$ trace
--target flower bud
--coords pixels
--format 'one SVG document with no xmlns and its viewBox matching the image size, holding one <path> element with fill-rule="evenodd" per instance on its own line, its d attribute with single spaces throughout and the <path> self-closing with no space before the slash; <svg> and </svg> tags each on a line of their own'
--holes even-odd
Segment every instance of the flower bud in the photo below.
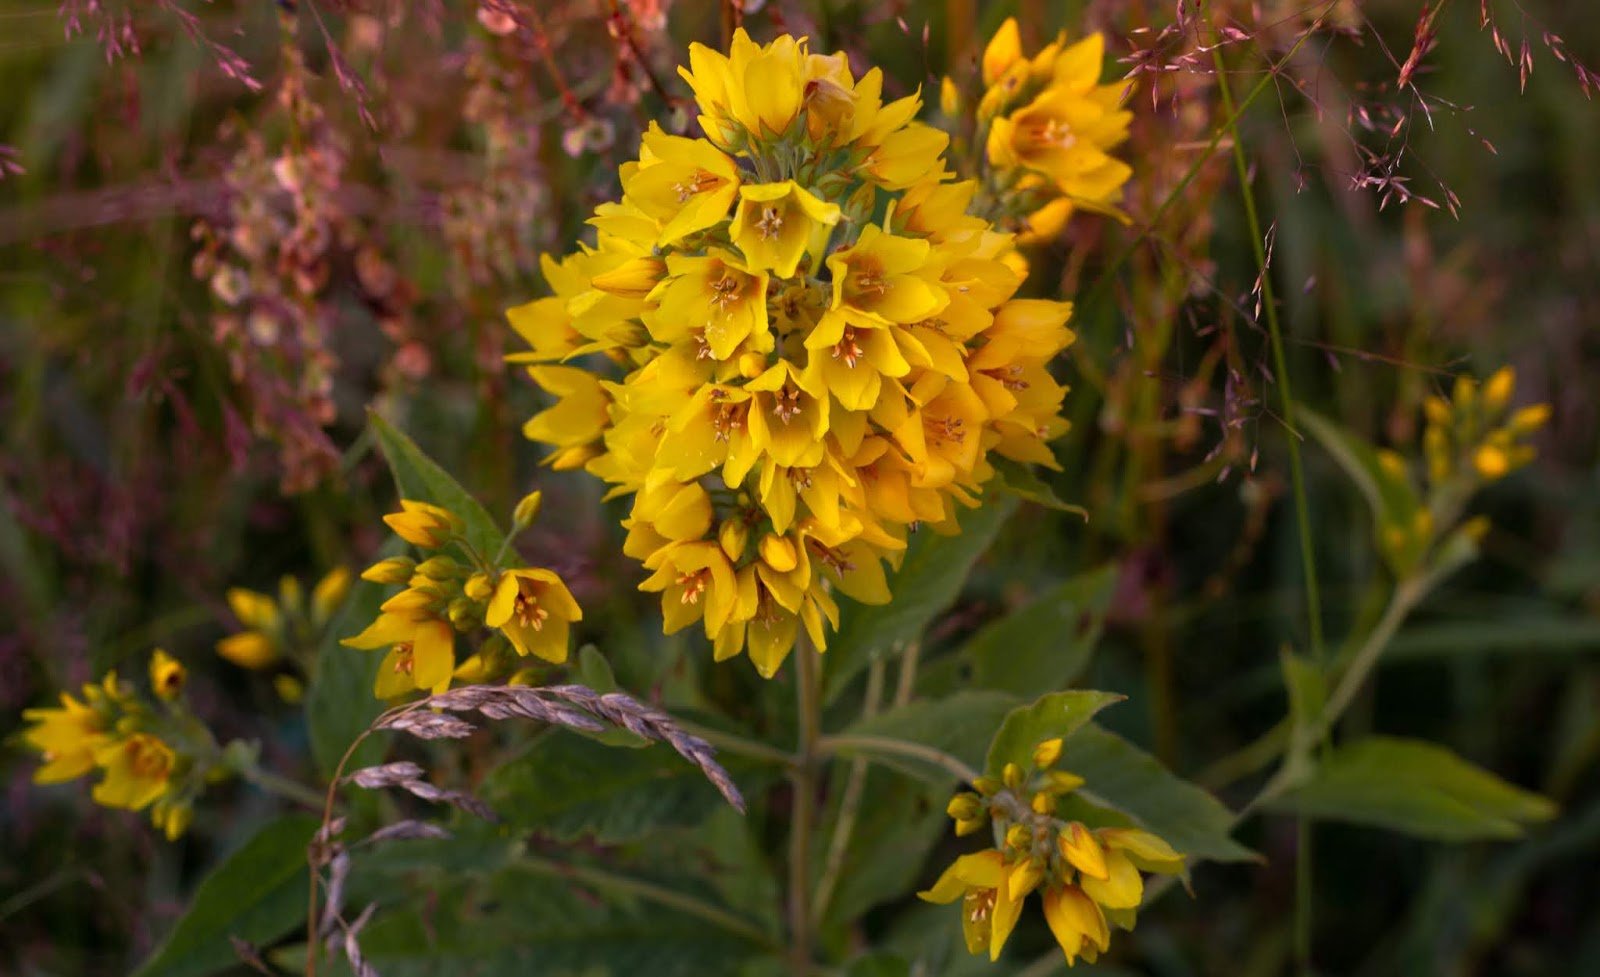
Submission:
<svg viewBox="0 0 1600 977">
<path fill-rule="evenodd" d="M 1514 435 L 1525 435 L 1533 433 L 1543 427 L 1548 421 L 1551 415 L 1551 409 L 1549 404 L 1537 404 L 1519 409 L 1512 414 L 1507 424 L 1507 429 Z"/>
<path fill-rule="evenodd" d="M 1047 790 L 1055 794 L 1067 794 L 1083 786 L 1085 782 L 1084 778 L 1065 771 L 1051 770 L 1045 773 Z"/>
<path fill-rule="evenodd" d="M 1483 390 L 1483 402 L 1486 411 L 1492 413 L 1503 411 L 1509 404 L 1514 388 L 1514 370 L 1509 366 L 1505 366 L 1495 372 L 1485 383 Z"/>
<path fill-rule="evenodd" d="M 382 560 L 363 570 L 360 576 L 364 580 L 375 583 L 387 585 L 404 584 L 412 575 L 416 567 L 415 561 L 406 557 L 393 557 Z"/>
<path fill-rule="evenodd" d="M 448 580 L 458 577 L 462 569 L 461 565 L 454 559 L 448 555 L 440 554 L 429 558 L 416 566 L 416 573 L 429 580 Z"/>
<path fill-rule="evenodd" d="M 152 689 L 159 698 L 170 701 L 176 698 L 181 692 L 186 680 L 186 668 L 164 650 L 159 648 L 154 650 L 149 663 L 149 674 Z"/>
<path fill-rule="evenodd" d="M 941 112 L 950 117 L 955 117 L 961 114 L 963 100 L 959 89 L 955 83 L 950 77 L 946 76 L 941 81 L 939 102 Z"/>
<path fill-rule="evenodd" d="M 1030 848 L 1032 840 L 1032 833 L 1026 825 L 1019 823 L 1014 823 L 1007 830 L 1005 834 L 1005 843 L 1008 848 L 1020 851 Z"/>
<path fill-rule="evenodd" d="M 957 820 L 954 825 L 955 834 L 959 837 L 963 837 L 976 832 L 983 828 L 986 822 L 983 818 Z"/>
<path fill-rule="evenodd" d="M 1449 404 L 1442 398 L 1435 396 L 1429 396 L 1424 403 L 1424 412 L 1428 422 L 1441 428 L 1447 428 L 1451 426 L 1451 409 Z"/>
<path fill-rule="evenodd" d="M 480 626 L 482 622 L 479 616 L 479 608 L 476 602 L 464 597 L 458 597 L 451 601 L 447 610 L 447 617 L 456 630 L 463 633 L 470 631 Z"/>
<path fill-rule="evenodd" d="M 767 358 L 762 354 L 751 352 L 746 352 L 740 356 L 738 362 L 740 374 L 746 379 L 753 379 L 761 375 L 767 369 Z"/>
<path fill-rule="evenodd" d="M 542 508 L 542 491 L 536 490 L 524 496 L 515 507 L 513 514 L 514 529 L 520 531 L 533 523 L 538 517 Z"/>
<path fill-rule="evenodd" d="M 1020 790 L 1026 780 L 1022 770 L 1016 763 L 1008 763 L 1003 767 L 1002 778 L 1005 787 L 1014 791 Z"/>
<path fill-rule="evenodd" d="M 1479 447 L 1473 455 L 1473 465 L 1479 476 L 1488 481 L 1492 481 L 1502 478 L 1510 471 L 1511 465 L 1508 455 L 1502 448 L 1491 444 L 1486 444 Z"/>
<path fill-rule="evenodd" d="M 1043 815 L 1053 814 L 1055 807 L 1055 799 L 1047 792 L 1041 791 L 1033 796 L 1030 803 L 1030 807 L 1035 813 Z"/>
<path fill-rule="evenodd" d="M 1063 739 L 1058 737 L 1042 741 L 1033 749 L 1032 760 L 1034 767 L 1041 770 L 1054 766 L 1061 756 L 1063 744 Z"/>
<path fill-rule="evenodd" d="M 970 820 L 978 817 L 985 811 L 981 798 L 969 792 L 962 792 L 953 796 L 947 806 L 946 814 L 953 819 L 960 820 Z"/>
<path fill-rule="evenodd" d="M 759 551 L 763 562 L 777 572 L 786 573 L 795 569 L 798 564 L 797 551 L 792 541 L 785 537 L 770 533 L 763 537 L 759 545 Z"/>
<path fill-rule="evenodd" d="M 487 575 L 480 571 L 471 575 L 466 582 L 463 589 L 466 596 L 475 601 L 486 601 L 492 596 L 494 589 L 494 584 Z"/>
<path fill-rule="evenodd" d="M 741 519 L 728 519 L 721 524 L 718 534 L 718 542 L 725 556 L 731 561 L 737 562 L 742 559 L 748 539 L 749 531 L 748 525 Z"/>
<path fill-rule="evenodd" d="M 991 796 L 999 792 L 1003 785 L 999 779 L 987 776 L 981 776 L 972 781 L 973 787 L 983 796 Z"/>
</svg>

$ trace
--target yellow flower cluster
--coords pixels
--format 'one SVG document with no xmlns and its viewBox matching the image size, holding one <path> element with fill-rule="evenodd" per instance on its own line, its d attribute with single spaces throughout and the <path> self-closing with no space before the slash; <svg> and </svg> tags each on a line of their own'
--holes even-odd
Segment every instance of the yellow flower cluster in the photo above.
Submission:
<svg viewBox="0 0 1600 977">
<path fill-rule="evenodd" d="M 1527 440 L 1547 423 L 1551 410 L 1546 403 L 1511 409 L 1516 380 L 1512 368 L 1503 367 L 1481 384 L 1464 376 L 1455 382 L 1450 398 L 1431 396 L 1423 403 L 1426 420 L 1422 443 L 1427 478 L 1421 485 L 1408 461 L 1396 451 L 1378 449 L 1373 473 L 1380 504 L 1378 543 L 1387 562 L 1402 576 L 1421 565 L 1455 526 L 1472 495 L 1485 485 L 1498 480 L 1532 461 L 1536 452 Z M 1487 521 L 1480 517 L 1465 522 L 1460 530 L 1475 539 L 1487 530 Z"/>
<path fill-rule="evenodd" d="M 49 784 L 74 780 L 99 770 L 102 776 L 91 792 L 95 802 L 107 807 L 138 811 L 150 807 L 152 823 L 171 840 L 181 836 L 192 820 L 192 803 L 203 781 L 186 751 L 175 748 L 174 743 L 194 735 L 193 725 L 173 707 L 185 684 L 185 668 L 159 648 L 148 663 L 151 692 L 168 708 L 157 710 L 140 700 L 113 670 L 101 682 L 84 685 L 81 700 L 63 691 L 59 707 L 25 709 L 23 719 L 32 725 L 23 732 L 24 741 L 40 754 L 44 764 L 33 775 L 36 783 Z"/>
<path fill-rule="evenodd" d="M 454 679 L 477 682 L 492 678 L 504 662 L 490 642 L 460 663 L 456 660 L 456 634 L 492 628 L 522 657 L 531 655 L 556 664 L 567 659 L 570 623 L 582 619 L 582 611 L 561 578 L 549 569 L 501 566 L 510 541 L 492 559 L 474 549 L 462 535 L 462 518 L 438 505 L 402 499 L 402 511 L 385 516 L 386 523 L 405 541 L 432 554 L 420 562 L 404 556 L 384 559 L 363 571 L 361 578 L 383 584 L 403 584 L 405 589 L 381 604 L 379 616 L 359 634 L 341 642 L 353 648 L 387 650 L 375 683 L 375 695 L 389 700 L 419 690 L 437 693 L 446 690 Z M 535 492 L 518 505 L 514 520 L 518 532 L 538 514 L 539 495 Z M 465 563 L 442 550 L 455 549 Z"/>
<path fill-rule="evenodd" d="M 1026 271 L 1010 237 L 968 213 L 977 185 L 949 181 L 942 155 L 948 136 L 914 120 L 918 96 L 884 102 L 880 69 L 855 78 L 843 54 L 819 55 L 789 35 L 760 47 L 740 30 L 727 56 L 695 44 L 683 76 L 693 89 L 705 138 L 680 138 L 653 127 L 643 138 L 639 158 L 621 167 L 622 200 L 596 209 L 597 245 L 543 265 L 553 296 L 510 310 L 511 323 L 533 349 L 513 356 L 557 402 L 527 422 L 525 435 L 555 447 L 547 462 L 559 469 L 584 467 L 633 499 L 626 550 L 651 572 L 641 589 L 660 593 L 668 633 L 699 622 L 722 660 L 747 652 L 762 676 L 775 675 L 804 627 L 819 650 L 838 618 L 832 588 L 869 604 L 889 600 L 884 564 L 897 565 L 911 527 L 922 522 L 953 529 L 954 503 L 974 505 L 994 472 L 990 455 L 1053 466 L 1046 441 L 1066 429 L 1058 413 L 1064 391 L 1045 367 L 1072 340 L 1067 303 L 1013 298 Z M 587 355 L 623 374 L 616 382 L 570 360 Z"/>
<path fill-rule="evenodd" d="M 1109 152 L 1126 139 L 1132 114 L 1122 108 L 1127 88 L 1125 84 L 1100 85 L 1104 56 L 1104 37 L 1095 33 L 1068 45 L 1064 33 L 1031 57 L 1023 55 L 1017 20 L 1008 18 L 986 47 L 981 62 L 982 91 L 975 114 L 974 144 L 983 148 L 986 197 L 997 216 L 1018 217 L 1028 240 L 1055 236 L 1075 210 L 1079 208 L 1124 218 L 1115 203 L 1132 170 Z M 947 115 L 960 116 L 964 99 L 954 79 L 945 78 L 940 102 Z"/>
<path fill-rule="evenodd" d="M 1044 917 L 1070 966 L 1080 957 L 1091 962 L 1110 947 L 1110 926 L 1131 930 L 1144 893 L 1141 871 L 1181 875 L 1185 859 L 1159 837 L 1134 827 L 1093 828 L 1056 817 L 1058 800 L 1084 784 L 1083 779 L 1054 768 L 1062 752 L 1062 740 L 1052 739 L 1037 745 L 1030 771 L 1009 763 L 999 781 L 981 777 L 974 785 L 979 791 L 955 795 L 947 809 L 961 835 L 977 831 L 992 820 L 996 847 L 959 857 L 920 898 L 937 903 L 962 902 L 962 924 L 968 951 L 996 960 L 1020 917 L 1027 896 L 1038 889 Z"/>
<path fill-rule="evenodd" d="M 349 591 L 352 575 L 342 567 L 329 572 L 314 586 L 308 604 L 300 580 L 286 575 L 280 580 L 278 598 L 253 590 L 232 587 L 227 593 L 227 603 L 242 629 L 216 642 L 216 653 L 234 664 L 246 669 L 263 670 L 287 663 L 304 673 L 309 672 L 321 635 Z M 283 672 L 274 677 L 274 684 L 280 696 L 287 702 L 297 702 L 303 694 L 303 681 L 299 673 Z"/>
</svg>

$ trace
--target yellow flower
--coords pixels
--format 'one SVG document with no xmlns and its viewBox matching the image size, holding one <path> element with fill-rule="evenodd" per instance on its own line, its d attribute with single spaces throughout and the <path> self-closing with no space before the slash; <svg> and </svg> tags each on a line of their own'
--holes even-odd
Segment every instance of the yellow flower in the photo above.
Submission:
<svg viewBox="0 0 1600 977">
<path fill-rule="evenodd" d="M 568 652 L 569 623 L 583 619 L 581 609 L 559 577 L 548 569 L 511 569 L 502 574 L 490 600 L 484 621 L 489 627 L 498 628 L 511 640 L 519 655 L 534 655 L 554 663 L 565 662 Z"/>
<path fill-rule="evenodd" d="M 102 806 L 139 810 L 154 802 L 165 793 L 176 762 L 176 755 L 170 747 L 156 736 L 144 733 L 136 733 L 101 744 L 95 751 L 95 762 L 104 769 L 104 778 L 92 790 L 93 799 Z"/>
<path fill-rule="evenodd" d="M 623 201 L 595 208 L 594 242 L 544 266 L 552 296 L 511 311 L 512 323 L 533 348 L 510 359 L 535 365 L 531 375 L 556 401 L 524 427 L 528 438 L 553 445 L 555 467 L 581 467 L 610 484 L 609 498 L 632 495 L 624 551 L 649 574 L 641 589 L 661 594 L 665 631 L 701 624 L 718 661 L 746 653 L 761 675 L 774 675 L 804 633 L 819 652 L 838 621 L 837 593 L 871 604 L 890 600 L 890 578 L 915 522 L 954 532 L 956 507 L 975 505 L 995 471 L 988 454 L 1054 463 L 1045 440 L 1063 430 L 1060 387 L 1045 366 L 1071 339 L 1065 305 L 1011 304 L 1022 282 L 1013 238 L 971 211 L 979 184 L 946 182 L 946 134 L 917 122 L 919 93 L 885 103 L 878 69 L 857 78 L 842 54 L 812 54 L 803 41 L 784 36 L 763 47 L 739 31 L 727 55 L 693 45 L 684 71 L 700 109 L 703 141 L 646 133 L 636 161 L 622 166 Z M 1059 45 L 1012 70 L 1030 86 L 1079 85 L 1078 68 L 1064 69 Z"/>
<path fill-rule="evenodd" d="M 40 753 L 44 763 L 33 775 L 36 783 L 57 783 L 83 776 L 94 768 L 96 750 L 108 741 L 109 722 L 105 712 L 64 692 L 60 696 L 61 707 L 24 709 L 23 720 L 34 724 L 23 733 L 24 742 Z M 94 687 L 87 686 L 86 693 Z"/>
<path fill-rule="evenodd" d="M 968 952 L 975 954 L 988 953 L 991 960 L 997 960 L 1005 943 L 1020 917 L 1026 895 L 1031 888 L 1025 867 L 1007 863 L 1001 851 L 990 849 L 977 853 L 958 857 L 945 871 L 930 889 L 918 893 L 918 897 L 928 902 L 947 904 L 960 899 L 962 903 L 962 926 Z"/>
<path fill-rule="evenodd" d="M 160 699 L 169 700 L 176 698 L 181 692 L 186 680 L 186 670 L 184 666 L 162 649 L 155 649 L 149 663 L 149 673 L 151 688 Z"/>
<path fill-rule="evenodd" d="M 698 355 L 708 355 L 717 360 L 727 360 L 746 342 L 755 351 L 770 351 L 773 345 L 767 321 L 767 273 L 752 271 L 731 253 L 712 249 L 705 257 L 669 256 L 667 264 L 669 276 L 652 297 L 658 304 L 641 317 L 655 340 L 670 344 L 693 341 Z"/>
<path fill-rule="evenodd" d="M 1082 889 L 1070 884 L 1046 888 L 1041 897 L 1042 908 L 1046 922 L 1062 951 L 1068 964 L 1073 965 L 1080 956 L 1093 963 L 1101 951 L 1109 949 L 1110 933 L 1102 908 Z"/>
<path fill-rule="evenodd" d="M 662 226 L 654 242 L 658 245 L 671 245 L 691 234 L 710 228 L 723 220 L 737 197 L 741 181 L 736 163 L 705 140 L 668 135 L 653 123 L 644 137 L 641 159 L 635 167 L 624 172 L 623 185 L 625 199 Z"/>
<path fill-rule="evenodd" d="M 402 512 L 384 515 L 384 521 L 396 534 L 409 543 L 424 548 L 440 548 L 461 528 L 460 518 L 436 505 L 402 498 L 401 502 Z"/>
<path fill-rule="evenodd" d="M 379 668 L 374 691 L 379 698 L 390 699 L 417 690 L 441 692 L 448 688 L 455 665 L 454 650 L 454 630 L 448 621 L 436 616 L 429 608 L 430 596 L 410 589 L 385 602 L 378 618 L 358 635 L 341 640 L 345 646 L 367 650 L 387 648 L 387 653 Z"/>
<path fill-rule="evenodd" d="M 731 230 L 732 241 L 741 251 L 749 268 L 773 272 L 779 279 L 793 276 L 809 247 L 814 255 L 820 255 L 827 230 L 839 222 L 841 215 L 838 205 L 825 202 L 790 179 L 776 183 L 748 184 L 740 188 L 740 200 L 734 215 Z"/>
</svg>

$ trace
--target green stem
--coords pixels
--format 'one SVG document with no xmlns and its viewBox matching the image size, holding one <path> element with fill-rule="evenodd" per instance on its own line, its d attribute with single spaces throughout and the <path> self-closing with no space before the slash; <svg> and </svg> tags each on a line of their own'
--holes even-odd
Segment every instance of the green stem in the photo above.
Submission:
<svg viewBox="0 0 1600 977">
<path fill-rule="evenodd" d="M 823 736 L 818 742 L 818 747 L 823 754 L 846 754 L 856 752 L 882 756 L 894 756 L 918 759 L 947 770 L 959 780 L 969 783 L 978 778 L 979 773 L 959 758 L 934 748 L 921 744 L 888 737 L 865 735 Z"/>
<path fill-rule="evenodd" d="M 250 766 L 237 770 L 240 778 L 268 792 L 303 805 L 315 811 L 321 811 L 324 806 L 324 795 L 298 782 L 255 766 Z"/>
<path fill-rule="evenodd" d="M 868 763 L 864 757 L 857 757 L 851 764 L 825 862 L 812 902 L 811 914 L 814 921 L 824 917 L 842 871 L 844 861 L 858 816 L 865 786 Z M 861 715 L 864 720 L 877 714 L 886 668 L 884 659 L 873 660 L 869 670 Z"/>
<path fill-rule="evenodd" d="M 777 948 L 774 939 L 753 923 L 726 910 L 694 897 L 654 883 L 621 875 L 599 868 L 559 862 L 524 854 L 518 861 L 518 865 L 536 873 L 572 880 L 614 892 L 633 896 L 692 915 L 727 931 L 768 948 Z"/>
<path fill-rule="evenodd" d="M 814 829 L 819 752 L 820 693 L 816 654 L 803 633 L 796 646 L 797 745 L 791 777 L 792 797 L 788 867 L 788 911 L 790 935 L 790 964 L 795 977 L 805 977 L 811 970 L 813 934 L 812 927 L 810 882 L 812 833 Z"/>
<path fill-rule="evenodd" d="M 1233 157 L 1242 195 L 1268 329 L 1283 419 L 1289 433 L 1287 442 L 1306 595 L 1313 660 L 1325 665 L 1320 600 L 1308 501 L 1299 444 L 1300 435 L 1295 420 L 1295 405 L 1278 314 L 1276 298 L 1268 265 L 1261 225 L 1250 181 L 1248 162 L 1237 125 L 1242 108 L 1236 112 L 1227 79 L 1226 66 L 1219 46 L 1212 51 L 1217 73 L 1217 85 L 1223 108 L 1231 116 L 1227 128 L 1233 131 Z"/>
</svg>

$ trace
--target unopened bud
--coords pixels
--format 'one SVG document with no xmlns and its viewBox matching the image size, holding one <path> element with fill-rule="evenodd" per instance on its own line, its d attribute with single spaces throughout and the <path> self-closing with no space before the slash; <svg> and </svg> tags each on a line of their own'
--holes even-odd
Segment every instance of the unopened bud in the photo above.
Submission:
<svg viewBox="0 0 1600 977">
<path fill-rule="evenodd" d="M 360 575 L 362 579 L 371 582 L 388 585 L 404 584 L 412 575 L 416 565 L 415 561 L 406 557 L 392 557 L 380 561 L 365 569 Z"/>
<path fill-rule="evenodd" d="M 1488 481 L 1493 481 L 1504 477 L 1510 470 L 1511 464 L 1506 452 L 1498 446 L 1486 444 L 1478 448 L 1473 457 L 1473 465 L 1479 476 Z"/>
<path fill-rule="evenodd" d="M 1495 372 L 1485 383 L 1483 390 L 1483 401 L 1486 412 L 1497 413 L 1505 409 L 1509 404 L 1515 386 L 1514 370 L 1509 366 L 1505 366 Z"/>
<path fill-rule="evenodd" d="M 981 798 L 969 792 L 955 794 L 947 805 L 947 815 L 953 819 L 960 820 L 969 820 L 977 817 L 983 812 L 984 808 Z"/>
<path fill-rule="evenodd" d="M 517 504 L 513 513 L 513 522 L 515 529 L 520 531 L 533 523 L 538 517 L 542 508 L 542 491 L 536 490 L 524 496 Z"/>
<path fill-rule="evenodd" d="M 1022 770 L 1016 763 L 1008 763 L 1003 767 L 1002 778 L 1005 787 L 1014 791 L 1020 790 L 1026 780 Z"/>
<path fill-rule="evenodd" d="M 1449 404 L 1442 398 L 1435 396 L 1430 396 L 1424 402 L 1424 412 L 1429 423 L 1445 428 L 1451 427 L 1451 409 Z"/>
<path fill-rule="evenodd" d="M 1454 385 L 1452 398 L 1458 410 L 1463 410 L 1469 408 L 1477 401 L 1477 385 L 1471 378 L 1463 376 L 1457 379 Z"/>
<path fill-rule="evenodd" d="M 1047 781 L 1047 789 L 1053 794 L 1065 794 L 1074 791 L 1083 786 L 1085 782 L 1084 778 L 1065 771 L 1051 770 L 1045 773 Z"/>
<path fill-rule="evenodd" d="M 1060 759 L 1064 740 L 1058 737 L 1042 741 L 1034 747 L 1032 761 L 1035 768 L 1042 770 L 1052 767 Z"/>
<path fill-rule="evenodd" d="M 485 601 L 491 597 L 495 588 L 487 575 L 479 571 L 471 575 L 466 582 L 463 589 L 466 596 L 475 601 Z"/>
<path fill-rule="evenodd" d="M 1020 823 L 1015 823 L 1008 828 L 1005 834 L 1005 845 L 1009 848 L 1020 851 L 1030 848 L 1032 840 L 1032 833 L 1027 826 Z"/>
<path fill-rule="evenodd" d="M 1034 795 L 1030 803 L 1032 810 L 1036 813 L 1043 815 L 1053 814 L 1055 807 L 1055 799 L 1047 792 L 1039 792 Z"/>
<path fill-rule="evenodd" d="M 1003 786 L 1002 782 L 997 778 L 986 776 L 981 776 L 972 781 L 973 787 L 983 796 L 991 796 L 999 792 Z"/>
<path fill-rule="evenodd" d="M 767 358 L 762 354 L 751 352 L 746 352 L 740 356 L 738 363 L 740 374 L 747 379 L 753 379 L 761 375 L 767 369 Z"/>
<path fill-rule="evenodd" d="M 416 566 L 416 573 L 430 580 L 448 580 L 459 576 L 462 569 L 461 565 L 454 559 L 447 555 L 440 554 L 429 558 Z"/>
<path fill-rule="evenodd" d="M 1551 408 L 1549 404 L 1537 404 L 1519 409 L 1512 414 L 1507 424 L 1507 428 L 1515 435 L 1525 435 L 1533 433 L 1543 427 L 1551 417 Z"/>
<path fill-rule="evenodd" d="M 457 631 L 465 633 L 472 630 L 481 625 L 481 621 L 478 615 L 478 605 L 473 601 L 464 597 L 458 597 L 450 602 L 447 612 L 448 619 Z"/>
<path fill-rule="evenodd" d="M 718 541 L 725 556 L 731 561 L 737 562 L 742 559 L 748 539 L 749 531 L 748 525 L 740 518 L 725 520 L 719 528 Z"/>
<path fill-rule="evenodd" d="M 786 573 L 795 569 L 798 564 L 797 551 L 792 541 L 785 537 L 770 533 L 763 537 L 759 545 L 759 551 L 763 562 L 777 572 Z"/>
<path fill-rule="evenodd" d="M 986 821 L 982 818 L 957 820 L 954 825 L 955 834 L 959 837 L 963 837 L 981 830 L 985 825 Z"/>
<path fill-rule="evenodd" d="M 956 84 L 949 76 L 942 78 L 940 89 L 940 108 L 942 113 L 950 117 L 958 116 L 962 108 L 962 99 L 960 91 Z"/>
</svg>

